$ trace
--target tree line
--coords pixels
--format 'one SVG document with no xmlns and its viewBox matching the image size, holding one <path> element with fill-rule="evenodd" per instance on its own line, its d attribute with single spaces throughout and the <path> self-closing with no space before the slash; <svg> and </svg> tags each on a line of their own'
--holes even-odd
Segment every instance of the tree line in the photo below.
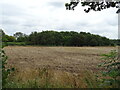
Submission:
<svg viewBox="0 0 120 90">
<path fill-rule="evenodd" d="M 84 32 L 80 32 L 80 33 L 73 31 L 60 31 L 62 32 L 54 31 L 49 31 L 35 32 L 31 32 L 31 34 L 29 35 L 27 35 L 21 32 L 17 32 L 12 36 L 6 35 L 2 30 L 2 34 L 3 38 L 2 37 L 3 42 L 25 42 L 26 45 L 37 45 L 52 46 L 111 46 L 117 44 L 119 44 L 120 40 L 110 40 L 109 38 L 103 37 L 99 35 L 92 34 L 88 32 L 89 33 Z"/>
</svg>

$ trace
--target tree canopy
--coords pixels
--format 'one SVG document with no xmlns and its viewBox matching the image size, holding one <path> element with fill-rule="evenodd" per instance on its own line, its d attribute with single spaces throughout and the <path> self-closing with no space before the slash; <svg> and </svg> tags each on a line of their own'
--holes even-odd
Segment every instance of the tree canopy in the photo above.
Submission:
<svg viewBox="0 0 120 90">
<path fill-rule="evenodd" d="M 120 5 L 120 1 L 116 0 L 110 0 L 112 1 L 104 0 L 92 0 L 94 1 L 90 0 L 91 1 L 87 0 L 82 1 L 84 0 L 71 0 L 70 3 L 66 3 L 65 6 L 66 6 L 66 10 L 74 10 L 75 6 L 76 7 L 80 2 L 83 7 L 86 6 L 88 6 L 88 8 L 83 10 L 87 13 L 91 10 L 95 11 L 99 11 L 112 7 L 120 8 L 119 3 Z M 116 13 L 120 13 L 120 9 L 118 9 Z"/>
<path fill-rule="evenodd" d="M 11 42 L 15 41 L 15 37 L 7 35 L 6 35 L 2 29 L 0 29 L 0 31 L 2 34 L 2 41 L 5 42 Z"/>
<path fill-rule="evenodd" d="M 27 35 L 21 32 L 16 32 L 13 36 L 15 37 L 17 41 L 21 42 L 25 41 L 25 40 L 27 37 Z"/>
<path fill-rule="evenodd" d="M 55 31 L 51 31 L 53 30 L 49 31 L 35 32 L 33 32 L 29 35 L 23 36 L 24 37 L 20 37 L 15 41 L 18 42 L 25 42 L 29 45 L 43 45 L 47 46 L 45 45 L 50 46 L 106 46 L 113 45 L 113 43 L 108 38 L 97 35 L 91 34 L 92 33 L 80 32 L 80 33 L 72 31 L 60 31 L 62 32 Z"/>
<path fill-rule="evenodd" d="M 35 32 L 31 32 L 31 34 L 27 35 L 21 32 L 17 32 L 12 36 L 7 35 L 2 31 L 3 32 L 2 41 L 8 44 L 13 45 L 15 44 L 11 42 L 16 42 L 17 44 L 26 45 L 36 45 L 51 46 L 107 46 L 120 45 L 120 40 L 116 39 L 111 39 L 98 35 L 92 34 L 88 32 L 83 32 L 67 31 L 60 31 L 62 32 L 55 31 L 51 31 L 53 30 L 49 31 Z M 20 33 L 19 38 L 18 36 L 16 40 L 15 37 L 16 39 L 16 34 Z"/>
</svg>

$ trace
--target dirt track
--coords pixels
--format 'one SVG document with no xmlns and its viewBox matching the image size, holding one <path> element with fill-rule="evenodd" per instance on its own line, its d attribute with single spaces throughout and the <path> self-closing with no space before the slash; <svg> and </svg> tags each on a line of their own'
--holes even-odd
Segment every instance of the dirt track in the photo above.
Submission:
<svg viewBox="0 0 120 90">
<path fill-rule="evenodd" d="M 27 47 L 19 46 L 9 46 L 4 48 L 6 53 L 8 57 L 8 64 L 9 66 L 13 66 L 19 68 L 20 70 L 31 69 L 38 68 L 42 68 L 46 67 L 51 68 L 56 70 L 60 70 L 64 71 L 73 72 L 77 73 L 83 70 L 91 70 L 96 72 L 100 69 L 95 67 L 101 62 L 100 57 L 101 59 L 101 54 L 110 52 L 110 50 L 117 49 L 116 47 L 39 47 L 25 46 Z"/>
</svg>

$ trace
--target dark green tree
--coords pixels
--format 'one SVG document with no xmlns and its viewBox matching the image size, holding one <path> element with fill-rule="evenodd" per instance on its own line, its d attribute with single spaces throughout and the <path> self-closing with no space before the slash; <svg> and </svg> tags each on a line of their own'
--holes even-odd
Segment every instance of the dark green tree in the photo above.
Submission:
<svg viewBox="0 0 120 90">
<path fill-rule="evenodd" d="M 68 32 L 69 31 L 63 31 L 59 32 L 55 31 L 43 31 L 41 32 L 32 32 L 29 36 L 28 34 L 27 39 L 25 39 L 25 41 L 24 40 L 24 39 L 21 39 L 21 41 L 23 41 L 29 43 L 27 44 L 36 45 L 40 45 L 55 46 L 106 46 L 111 45 L 111 41 L 108 38 L 102 37 L 101 36 L 88 33 L 84 32 L 80 32 L 80 33 L 72 31 Z M 24 38 L 26 37 L 22 37 Z"/>
<path fill-rule="evenodd" d="M 20 37 L 23 37 L 25 35 L 21 32 L 16 32 L 14 35 L 14 36 L 16 39 Z"/>
<path fill-rule="evenodd" d="M 15 40 L 16 39 L 12 36 L 6 35 L 2 29 L 0 29 L 0 31 L 2 34 L 1 33 L 2 37 L 2 42 L 14 42 Z"/>
<path fill-rule="evenodd" d="M 28 37 L 27 35 L 21 32 L 16 32 L 13 36 L 16 38 L 17 42 L 22 42 L 27 41 Z"/>
</svg>

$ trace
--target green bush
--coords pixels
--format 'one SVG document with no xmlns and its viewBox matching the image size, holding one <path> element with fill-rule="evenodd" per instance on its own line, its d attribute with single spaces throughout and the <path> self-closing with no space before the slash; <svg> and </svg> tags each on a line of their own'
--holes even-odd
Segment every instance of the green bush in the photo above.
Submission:
<svg viewBox="0 0 120 90">
<path fill-rule="evenodd" d="M 105 54 L 101 55 L 103 56 L 102 60 L 103 58 L 104 62 L 100 64 L 99 65 L 99 66 L 104 67 L 105 71 L 102 72 L 103 76 L 110 77 L 109 79 L 104 79 L 102 85 L 106 87 L 120 88 L 120 78 L 119 80 L 120 76 L 120 69 L 119 71 L 120 67 L 120 64 L 118 56 L 119 58 L 119 56 L 116 50 L 112 50 L 109 54 Z"/>
<path fill-rule="evenodd" d="M 7 42 L 2 42 L 2 48 L 6 46 L 8 46 Z"/>
<path fill-rule="evenodd" d="M 27 44 L 24 42 L 6 42 L 8 46 L 25 46 Z"/>
<path fill-rule="evenodd" d="M 12 68 L 6 68 L 5 66 L 7 63 L 7 56 L 5 54 L 4 50 L 1 49 L 0 52 L 2 63 L 2 87 L 4 88 L 7 83 L 7 81 L 8 77 L 12 70 L 13 71 L 16 69 Z"/>
</svg>

